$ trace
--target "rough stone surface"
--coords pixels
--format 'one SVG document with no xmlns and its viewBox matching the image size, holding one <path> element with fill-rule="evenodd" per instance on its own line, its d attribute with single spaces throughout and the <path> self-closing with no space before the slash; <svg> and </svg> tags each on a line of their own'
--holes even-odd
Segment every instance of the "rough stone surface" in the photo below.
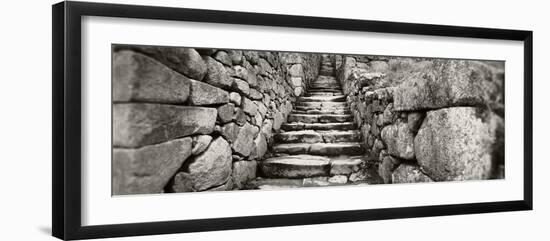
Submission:
<svg viewBox="0 0 550 241">
<path fill-rule="evenodd" d="M 282 114 L 280 112 L 276 112 L 274 116 L 273 123 L 273 130 L 278 131 L 281 127 L 282 123 L 284 122 L 284 118 Z"/>
<path fill-rule="evenodd" d="M 253 152 L 252 158 L 259 159 L 263 157 L 266 153 L 268 148 L 266 139 L 264 134 L 260 132 L 254 140 L 254 147 L 255 145 L 254 154 Z"/>
<path fill-rule="evenodd" d="M 412 132 L 416 133 L 420 127 L 425 116 L 425 113 L 421 112 L 412 112 L 408 114 L 407 119 L 407 124 L 409 128 Z"/>
<path fill-rule="evenodd" d="M 304 73 L 303 68 L 301 64 L 293 64 L 289 70 L 289 74 L 293 77 L 303 77 L 304 75 Z"/>
<path fill-rule="evenodd" d="M 254 102 L 249 99 L 245 97 L 243 97 L 242 100 L 242 108 L 245 113 L 251 116 L 257 115 L 256 114 L 258 110 L 258 107 Z"/>
<path fill-rule="evenodd" d="M 384 127 L 381 133 L 382 140 L 383 140 L 387 147 L 389 154 L 403 159 L 412 160 L 415 158 L 414 141 L 414 134 L 410 130 L 407 124 L 399 122 L 395 124 Z"/>
<path fill-rule="evenodd" d="M 230 122 L 233 118 L 234 114 L 234 110 L 235 106 L 233 103 L 228 103 L 217 108 L 218 116 L 218 120 L 222 123 L 226 123 Z"/>
<path fill-rule="evenodd" d="M 459 106 L 481 106 L 486 105 L 488 93 L 486 83 L 486 79 L 490 79 L 486 71 L 479 65 L 474 64 L 473 61 L 455 60 L 434 60 L 433 66 L 417 73 L 410 74 L 404 82 L 395 89 L 394 98 L 394 109 L 401 111 L 408 111 L 434 109 L 446 107 Z"/>
<path fill-rule="evenodd" d="M 453 108 L 448 108 L 427 112 L 427 116 L 415 139 L 415 151 L 418 162 L 426 174 L 436 181 L 474 180 L 485 179 L 489 177 L 491 169 L 491 161 L 492 145 L 494 142 L 494 135 L 488 121 L 490 118 L 490 114 L 481 109 L 472 107 L 457 107 Z"/>
<path fill-rule="evenodd" d="M 232 178 L 234 188 L 237 189 L 242 189 L 248 181 L 253 180 L 256 176 L 257 162 L 255 161 L 236 161 L 238 162 L 233 162 L 233 166 L 231 178 Z"/>
<path fill-rule="evenodd" d="M 419 167 L 414 165 L 408 164 L 401 164 L 400 166 L 395 169 L 391 175 L 392 181 L 392 183 L 413 183 L 428 182 L 432 182 L 432 180 L 426 175 L 420 171 Z"/>
<path fill-rule="evenodd" d="M 229 58 L 230 56 L 233 65 L 238 65 L 242 63 L 244 58 L 241 50 L 228 50 Z"/>
<path fill-rule="evenodd" d="M 227 89 L 231 88 L 234 79 L 230 77 L 225 68 L 221 63 L 210 57 L 206 56 L 205 55 L 204 60 L 207 64 L 208 72 L 204 79 L 205 82 L 209 84 L 220 88 Z"/>
<path fill-rule="evenodd" d="M 254 145 L 254 140 L 259 131 L 260 130 L 256 127 L 250 124 L 246 123 L 242 128 L 240 128 L 239 132 L 235 140 L 232 145 L 232 148 L 234 152 L 239 154 L 243 156 L 249 156 Z"/>
<path fill-rule="evenodd" d="M 231 102 L 238 106 L 242 105 L 241 104 L 241 98 L 240 94 L 239 94 L 235 92 L 231 92 L 229 95 L 229 98 Z"/>
<path fill-rule="evenodd" d="M 337 175 L 330 177 L 328 180 L 329 183 L 334 184 L 346 184 L 348 180 L 348 177 L 345 175 Z"/>
<path fill-rule="evenodd" d="M 329 174 L 330 168 L 330 159 L 325 157 L 308 155 L 296 155 L 292 156 L 276 157 L 267 159 L 259 163 L 259 166 L 264 176 L 269 177 L 275 177 L 298 178 L 320 176 Z"/>
<path fill-rule="evenodd" d="M 225 183 L 219 186 L 215 187 L 206 190 L 204 190 L 209 192 L 214 191 L 228 191 L 233 190 L 233 181 L 230 177 Z"/>
<path fill-rule="evenodd" d="M 331 167 L 330 174 L 333 175 L 348 175 L 359 170 L 360 165 L 363 161 L 361 157 L 349 158 L 344 158 L 346 157 L 342 158 L 336 158 L 331 160 Z"/>
<path fill-rule="evenodd" d="M 232 66 L 233 62 L 231 58 L 230 57 L 227 52 L 223 51 L 218 51 L 214 56 L 214 58 L 223 64 L 228 66 Z"/>
<path fill-rule="evenodd" d="M 245 113 L 242 108 L 235 107 L 234 112 L 234 116 L 233 118 L 237 124 L 241 126 L 247 123 L 247 117 Z"/>
<path fill-rule="evenodd" d="M 118 147 L 138 147 L 146 145 L 159 143 L 173 139 L 194 134 L 209 134 L 213 131 L 217 114 L 216 109 L 212 108 L 153 104 L 149 104 L 127 103 L 129 104 L 113 104 L 113 146 Z"/>
<path fill-rule="evenodd" d="M 133 194 L 161 193 L 164 187 L 170 179 L 182 165 L 191 154 L 192 150 L 192 140 L 189 136 L 185 138 L 177 139 L 166 142 L 160 144 L 152 145 L 136 149 L 123 149 L 113 148 L 112 190 L 112 195 Z"/>
<path fill-rule="evenodd" d="M 205 151 L 210 143 L 212 139 L 212 136 L 208 135 L 199 135 L 193 137 L 193 146 L 192 153 L 193 155 L 197 155 Z"/>
<path fill-rule="evenodd" d="M 386 184 L 392 183 L 392 174 L 394 170 L 398 167 L 401 162 L 401 161 L 393 157 L 389 156 L 385 156 L 382 160 L 382 161 L 379 165 L 378 172 L 379 176 L 383 179 L 384 183 L 388 183 Z"/>
<path fill-rule="evenodd" d="M 205 75 L 206 75 L 207 69 L 206 63 L 203 60 L 197 51 L 191 48 L 165 47 L 132 47 L 133 50 L 138 51 L 153 58 L 176 71 L 196 80 L 202 80 Z"/>
<path fill-rule="evenodd" d="M 170 69 L 157 61 L 139 53 L 125 50 L 114 53 L 113 64 L 113 102 L 126 102 L 130 101 L 145 102 L 176 103 L 184 103 L 187 99 L 189 95 L 191 82 L 188 78 Z"/>
<path fill-rule="evenodd" d="M 228 92 L 224 91 L 224 90 L 208 84 L 193 80 L 191 80 L 191 92 L 189 98 L 189 103 L 193 105 L 208 105 L 228 103 L 229 101 L 229 96 Z"/>
<path fill-rule="evenodd" d="M 245 96 L 249 96 L 250 92 L 250 88 L 248 83 L 246 81 L 238 79 L 233 79 L 232 89 L 237 92 Z"/>
<path fill-rule="evenodd" d="M 235 123 L 231 122 L 222 126 L 221 130 L 221 134 L 229 143 L 233 143 L 236 140 L 239 133 L 240 127 Z"/>
<path fill-rule="evenodd" d="M 211 142 L 211 143 L 206 151 L 190 160 L 186 171 L 178 173 L 174 178 L 172 189 L 176 192 L 201 191 L 224 184 L 226 183 L 232 171 L 232 165 L 231 150 L 228 143 L 223 138 L 219 137 Z"/>
</svg>

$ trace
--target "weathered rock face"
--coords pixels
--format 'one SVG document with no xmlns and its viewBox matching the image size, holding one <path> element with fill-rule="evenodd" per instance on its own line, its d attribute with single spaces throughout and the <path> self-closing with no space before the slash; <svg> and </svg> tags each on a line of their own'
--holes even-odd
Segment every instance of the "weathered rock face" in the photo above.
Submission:
<svg viewBox="0 0 550 241">
<path fill-rule="evenodd" d="M 202 191 L 226 183 L 232 171 L 232 165 L 231 150 L 229 145 L 223 138 L 219 137 L 211 142 L 206 151 L 190 160 L 186 171 L 176 174 L 172 189 L 177 192 L 194 191 Z"/>
<path fill-rule="evenodd" d="M 189 96 L 189 100 L 190 104 L 195 105 L 204 105 L 223 104 L 229 102 L 229 96 L 228 92 L 216 87 L 197 81 L 191 80 L 191 95 Z"/>
<path fill-rule="evenodd" d="M 255 178 L 256 177 L 256 173 L 257 165 L 256 161 L 238 161 L 233 163 L 233 170 L 232 179 L 234 187 L 234 188 L 239 189 L 243 188 L 247 182 Z"/>
<path fill-rule="evenodd" d="M 210 134 L 213 130 L 217 113 L 216 109 L 210 108 L 153 104 L 113 104 L 113 145 L 116 147 L 138 147 L 146 145 L 159 143 L 180 137 L 196 134 Z"/>
<path fill-rule="evenodd" d="M 191 81 L 186 77 L 172 70 L 153 59 L 141 54 L 130 51 L 121 51 L 114 54 L 113 62 L 113 101 L 118 102 L 126 102 L 130 101 L 147 102 L 174 103 L 184 103 L 187 99 L 189 95 Z"/>
<path fill-rule="evenodd" d="M 250 124 L 246 123 L 239 131 L 235 140 L 232 145 L 233 150 L 234 152 L 243 156 L 249 156 L 254 146 L 254 140 L 259 131 L 260 130 L 256 127 Z"/>
<path fill-rule="evenodd" d="M 415 151 L 418 162 L 425 172 L 436 181 L 467 180 L 472 180 L 487 179 L 491 171 L 491 161 L 492 145 L 494 138 L 491 128 L 488 122 L 490 113 L 486 113 L 482 109 L 471 107 L 461 107 L 457 108 L 447 108 L 428 112 L 424 123 L 415 138 Z"/>
<path fill-rule="evenodd" d="M 482 106 L 487 104 L 488 87 L 486 85 L 486 79 L 490 79 L 488 72 L 483 66 L 475 64 L 470 61 L 454 60 L 435 60 L 432 67 L 410 75 L 403 83 L 396 88 L 394 96 L 394 109 L 402 111 L 408 111 L 434 109 L 455 106 Z"/>
<path fill-rule="evenodd" d="M 392 174 L 397 167 L 398 167 L 401 162 L 397 159 L 393 157 L 389 156 L 385 156 L 379 166 L 378 172 L 381 178 L 383 179 L 384 183 L 392 183 Z"/>
<path fill-rule="evenodd" d="M 410 130 L 406 123 L 395 123 L 397 124 L 387 126 L 383 129 L 381 133 L 382 139 L 386 144 L 387 148 L 389 154 L 404 159 L 408 160 L 412 160 L 415 158 L 414 141 L 414 134 Z"/>
<path fill-rule="evenodd" d="M 217 87 L 226 89 L 230 89 L 233 83 L 233 79 L 229 75 L 223 64 L 210 57 L 204 57 L 204 61 L 206 62 L 208 71 L 206 77 L 205 75 L 204 81 L 209 84 Z"/>
<path fill-rule="evenodd" d="M 392 183 L 413 183 L 428 182 L 432 182 L 432 180 L 426 175 L 420 171 L 419 167 L 414 165 L 408 164 L 401 164 L 400 166 L 395 169 L 391 175 L 392 181 Z"/>
<path fill-rule="evenodd" d="M 205 151 L 209 145 L 212 139 L 212 136 L 208 135 L 199 135 L 193 137 L 193 146 L 192 153 L 193 155 L 197 155 Z"/>
<path fill-rule="evenodd" d="M 113 194 L 134 194 L 161 193 L 164 187 L 180 167 L 191 154 L 192 142 L 191 138 L 187 138 L 177 139 L 159 144 L 147 146 L 137 149 L 113 149 L 112 190 Z"/>
<path fill-rule="evenodd" d="M 193 49 L 189 48 L 169 47 L 149 47 L 145 46 L 141 47 L 131 46 L 122 46 L 118 48 L 126 48 L 131 49 L 135 51 L 140 52 L 153 58 L 159 61 L 170 68 L 171 68 L 178 72 L 196 80 L 202 80 L 207 72 L 207 68 L 205 63 L 202 59 L 198 52 Z"/>
</svg>

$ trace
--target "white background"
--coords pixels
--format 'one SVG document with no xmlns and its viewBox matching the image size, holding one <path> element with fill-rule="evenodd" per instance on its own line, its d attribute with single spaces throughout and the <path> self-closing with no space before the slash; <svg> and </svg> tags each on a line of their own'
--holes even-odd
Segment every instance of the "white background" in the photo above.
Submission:
<svg viewBox="0 0 550 241">
<path fill-rule="evenodd" d="M 329 1 L 325 3 L 320 1 L 302 2 L 288 0 L 260 1 L 198 1 L 180 1 L 181 6 L 200 8 L 307 15 L 314 15 L 349 18 L 417 22 L 488 27 L 530 29 L 535 31 L 534 76 L 535 115 L 534 120 L 534 175 L 535 211 L 396 220 L 308 226 L 169 235 L 152 237 L 126 238 L 119 240 L 230 240 L 234 239 L 247 240 L 315 239 L 320 240 L 349 239 L 370 239 L 447 240 L 512 239 L 547 240 L 549 235 L 546 230 L 550 216 L 550 197 L 546 178 L 550 166 L 544 153 L 548 130 L 546 123 L 548 116 L 545 103 L 549 103 L 546 67 L 549 63 L 544 53 L 549 53 L 550 27 L 546 11 L 548 7 L 535 2 L 523 1 L 511 4 L 494 1 L 456 1 L 447 3 L 435 1 L 402 1 L 398 3 L 382 1 L 369 2 L 365 1 Z M 51 213 L 51 49 L 51 1 L 12 1 L 2 7 L 2 59 L 2 91 L 0 95 L 3 113 L 1 118 L 2 174 L 0 178 L 2 196 L 0 208 L 1 225 L 0 240 L 53 240 L 49 236 Z M 156 1 L 156 4 L 176 4 L 176 1 Z M 120 1 L 127 3 L 137 3 L 138 1 Z M 152 1 L 139 1 L 144 4 Z"/>
</svg>

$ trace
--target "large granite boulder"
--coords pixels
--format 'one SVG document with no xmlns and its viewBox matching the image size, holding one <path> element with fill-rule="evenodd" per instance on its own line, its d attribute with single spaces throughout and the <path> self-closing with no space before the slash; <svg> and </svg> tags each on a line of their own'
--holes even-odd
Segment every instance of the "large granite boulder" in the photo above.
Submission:
<svg viewBox="0 0 550 241">
<path fill-rule="evenodd" d="M 414 143 L 414 134 L 409 128 L 407 123 L 399 122 L 392 125 L 387 126 L 382 129 L 381 135 L 382 139 L 386 145 L 388 153 L 391 155 L 401 158 L 401 159 L 412 160 L 415 158 Z"/>
<path fill-rule="evenodd" d="M 176 72 L 155 60 L 142 54 L 131 51 L 126 50 L 115 52 L 113 58 L 113 102 L 126 102 L 130 101 L 145 102 L 173 103 L 178 104 L 184 103 L 187 99 L 189 95 L 191 81 L 186 77 Z"/>
<path fill-rule="evenodd" d="M 420 71 L 406 75 L 405 80 L 395 89 L 394 98 L 394 109 L 398 111 L 408 111 L 434 109 L 456 106 L 482 106 L 487 104 L 488 100 L 488 93 L 492 91 L 490 82 L 492 79 L 492 74 L 486 66 L 474 61 L 456 60 L 434 60 L 432 66 L 425 68 Z"/>
<path fill-rule="evenodd" d="M 207 67 L 205 63 L 198 52 L 194 48 L 172 47 L 161 47 L 143 46 L 138 47 L 131 47 L 132 50 L 138 51 L 153 58 L 176 71 L 196 80 L 202 80 L 207 72 Z"/>
<path fill-rule="evenodd" d="M 479 108 L 471 107 L 453 107 L 432 111 L 428 111 L 426 118 L 415 138 L 415 148 L 416 158 L 423 171 L 434 180 L 439 181 L 474 180 L 487 179 L 491 173 L 492 163 L 493 144 L 495 141 L 495 128 L 490 124 L 493 117 L 492 113 Z"/>
<path fill-rule="evenodd" d="M 177 139 L 155 145 L 151 145 L 136 149 L 124 149 L 114 148 L 112 153 L 113 157 L 112 167 L 112 195 L 133 194 L 142 194 L 161 193 L 169 180 L 175 174 L 190 155 L 192 151 L 192 140 L 189 136 L 185 138 Z"/>
<path fill-rule="evenodd" d="M 210 134 L 214 129 L 217 113 L 215 108 L 167 105 L 159 104 L 131 103 L 120 104 L 113 104 L 113 146 L 131 148 L 164 142 L 169 140 L 194 134 Z"/>
<path fill-rule="evenodd" d="M 223 138 L 219 137 L 211 142 L 206 151 L 199 155 L 188 161 L 189 163 L 184 172 L 180 172 L 174 176 L 172 189 L 176 192 L 203 191 L 213 187 L 219 186 L 227 182 L 232 171 L 232 163 L 231 150 L 228 143 Z"/>
</svg>

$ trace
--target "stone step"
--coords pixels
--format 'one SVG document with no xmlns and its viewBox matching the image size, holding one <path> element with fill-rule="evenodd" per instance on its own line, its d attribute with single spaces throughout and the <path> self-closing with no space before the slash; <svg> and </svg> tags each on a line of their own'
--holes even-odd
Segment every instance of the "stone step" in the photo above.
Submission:
<svg viewBox="0 0 550 241">
<path fill-rule="evenodd" d="M 317 96 L 301 97 L 300 96 L 299 101 L 308 102 L 344 102 L 346 101 L 346 97 L 344 95 L 341 95 L 337 96 Z"/>
<path fill-rule="evenodd" d="M 295 103 L 295 107 L 297 109 L 296 107 L 309 107 L 312 109 L 321 109 L 322 107 L 331 108 L 347 108 L 348 106 L 349 105 L 345 102 L 305 102 L 299 101 Z"/>
<path fill-rule="evenodd" d="M 269 158 L 258 163 L 262 176 L 267 177 L 299 178 L 330 175 L 330 159 L 322 156 L 304 155 L 296 155 L 294 156 L 286 156 Z"/>
<path fill-rule="evenodd" d="M 311 187 L 339 186 L 340 185 L 361 185 L 350 182 L 348 182 L 348 178 L 346 176 L 338 175 L 339 176 L 331 177 L 326 176 L 303 178 L 296 179 L 284 178 L 265 178 L 259 177 L 247 183 L 245 188 L 248 189 L 273 190 L 294 188 Z"/>
<path fill-rule="evenodd" d="M 318 83 L 333 84 L 338 84 L 339 86 L 340 82 L 334 77 L 320 76 L 314 81 L 310 83 L 313 84 Z"/>
<path fill-rule="evenodd" d="M 336 89 L 340 90 L 342 89 L 340 84 L 338 83 L 311 83 L 309 86 L 310 89 L 325 89 L 323 88 Z"/>
<path fill-rule="evenodd" d="M 309 92 L 304 95 L 306 96 L 346 96 L 342 94 L 341 93 L 327 92 L 326 92 Z"/>
<path fill-rule="evenodd" d="M 333 75 L 318 75 L 316 80 L 334 80 L 335 82 L 336 78 L 334 75 Z"/>
<path fill-rule="evenodd" d="M 353 116 L 351 115 L 323 114 L 318 115 L 310 114 L 290 114 L 287 119 L 287 122 L 292 122 L 313 123 L 325 123 L 342 122 L 346 122 L 353 121 Z"/>
<path fill-rule="evenodd" d="M 349 113 L 343 113 L 350 110 L 346 107 L 348 106 L 334 107 L 322 107 L 302 106 L 296 106 L 295 105 L 294 110 L 298 112 L 306 112 L 300 114 L 323 114 L 327 113 L 340 114 L 351 114 Z"/>
<path fill-rule="evenodd" d="M 337 114 L 341 115 L 346 114 L 351 114 L 351 111 L 343 108 L 341 109 L 333 109 L 323 110 L 319 110 L 313 109 L 315 110 L 298 110 L 296 109 L 291 112 L 293 114 Z"/>
<path fill-rule="evenodd" d="M 348 143 L 316 143 L 314 144 L 302 143 L 280 144 L 273 146 L 273 152 L 278 153 L 284 153 L 293 155 L 298 154 L 324 155 L 334 156 L 339 155 L 359 155 L 363 154 L 363 150 L 360 143 L 356 142 L 350 142 Z"/>
<path fill-rule="evenodd" d="M 330 157 L 310 155 L 292 155 L 286 156 L 269 158 L 258 163 L 258 168 L 262 177 L 277 178 L 291 178 L 289 179 L 301 178 L 318 177 L 325 176 L 326 181 L 328 181 L 328 176 L 333 175 L 348 175 L 359 170 L 360 166 L 363 161 L 363 157 L 352 157 L 346 156 Z M 290 181 L 284 181 L 278 180 L 279 184 L 287 184 L 299 185 L 299 183 Z M 314 180 L 303 180 L 310 182 Z"/>
<path fill-rule="evenodd" d="M 281 127 L 282 129 L 286 131 L 305 130 L 311 129 L 312 130 L 355 130 L 356 126 L 354 122 L 343 122 L 341 123 L 283 123 Z"/>
<path fill-rule="evenodd" d="M 321 71 L 319 73 L 323 75 L 332 75 L 334 74 L 334 70 L 332 68 L 331 70 L 321 69 Z"/>
<path fill-rule="evenodd" d="M 359 142 L 361 138 L 361 134 L 356 130 L 348 131 L 340 131 L 334 130 L 326 131 L 304 130 L 298 131 L 291 131 L 287 132 L 279 133 L 275 135 L 275 141 L 278 143 L 327 143 L 350 142 Z"/>
<path fill-rule="evenodd" d="M 308 91 L 309 92 L 313 93 L 318 92 L 329 92 L 342 94 L 342 92 L 341 88 L 309 88 Z"/>
</svg>

